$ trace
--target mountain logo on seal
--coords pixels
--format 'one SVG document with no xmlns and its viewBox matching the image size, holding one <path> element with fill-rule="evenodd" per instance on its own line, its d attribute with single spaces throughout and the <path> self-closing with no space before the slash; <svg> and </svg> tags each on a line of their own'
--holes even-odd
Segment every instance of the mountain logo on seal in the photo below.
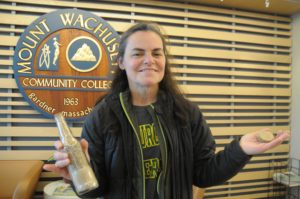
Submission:
<svg viewBox="0 0 300 199">
<path fill-rule="evenodd" d="M 83 36 L 82 37 L 78 37 L 71 41 L 67 48 L 66 56 L 69 64 L 73 69 L 82 72 L 87 72 L 91 71 L 97 67 L 101 59 L 101 49 L 97 42 L 91 38 Z"/>
</svg>

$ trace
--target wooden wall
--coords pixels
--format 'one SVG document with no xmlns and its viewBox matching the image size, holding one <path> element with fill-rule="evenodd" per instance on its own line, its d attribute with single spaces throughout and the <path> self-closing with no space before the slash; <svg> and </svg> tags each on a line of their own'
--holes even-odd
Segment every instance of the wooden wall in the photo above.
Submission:
<svg viewBox="0 0 300 199">
<path fill-rule="evenodd" d="M 268 127 L 273 130 L 282 129 L 290 129 L 291 93 L 290 85 L 291 79 L 291 21 L 289 17 L 204 6 L 199 4 L 173 3 L 169 1 L 138 1 L 124 0 L 102 1 L 60 0 L 62 1 L 44 0 L 0 0 L 0 160 L 15 159 L 30 160 L 34 159 L 47 160 L 53 153 L 53 141 L 58 139 L 57 130 L 53 121 L 45 118 L 37 112 L 24 100 L 17 87 L 12 71 L 14 49 L 21 34 L 28 25 L 41 15 L 61 8 L 79 8 L 95 13 L 109 22 L 121 34 L 130 24 L 140 20 L 149 20 L 161 24 L 169 39 L 169 50 L 172 56 L 173 71 L 179 83 L 187 97 L 198 104 L 204 113 L 216 139 L 218 151 L 234 138 L 262 127 Z M 206 190 L 205 198 L 261 198 L 276 194 L 284 194 L 283 188 L 272 183 L 271 175 L 273 171 L 272 162 L 280 161 L 285 165 L 289 156 L 289 143 L 287 142 L 264 154 L 253 157 L 250 163 L 236 176 L 223 185 L 213 187 Z M 36 193 L 36 197 L 41 197 L 43 187 L 49 182 L 59 179 L 53 173 L 43 172 Z M 76 136 L 80 135 L 81 123 L 71 123 Z"/>
</svg>

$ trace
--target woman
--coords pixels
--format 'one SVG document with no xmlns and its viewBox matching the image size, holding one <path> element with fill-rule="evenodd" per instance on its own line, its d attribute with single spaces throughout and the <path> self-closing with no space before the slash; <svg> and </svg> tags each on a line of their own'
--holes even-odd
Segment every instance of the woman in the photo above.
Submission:
<svg viewBox="0 0 300 199">
<path fill-rule="evenodd" d="M 99 182 L 99 188 L 84 195 L 84 197 L 127 198 L 144 198 L 151 199 L 156 198 L 179 199 L 192 198 L 192 186 L 205 187 L 221 184 L 235 175 L 250 159 L 251 155 L 261 153 L 276 146 L 289 137 L 289 132 L 282 132 L 272 141 L 268 143 L 259 143 L 256 138 L 257 132 L 250 133 L 242 137 L 240 141 L 235 140 L 226 147 L 224 151 L 215 154 L 215 142 L 202 114 L 197 107 L 183 97 L 171 75 L 165 40 L 158 27 L 150 23 L 142 23 L 133 26 L 121 36 L 118 59 L 119 68 L 113 81 L 111 92 L 101 100 L 94 108 L 93 112 L 86 118 L 82 134 L 82 147 L 88 150 L 91 164 Z M 56 161 L 55 165 L 45 165 L 44 169 L 56 172 L 66 179 L 70 179 L 66 167 L 70 162 L 66 153 L 62 152 L 63 145 L 59 141 L 55 143 L 58 150 L 54 155 Z"/>
</svg>

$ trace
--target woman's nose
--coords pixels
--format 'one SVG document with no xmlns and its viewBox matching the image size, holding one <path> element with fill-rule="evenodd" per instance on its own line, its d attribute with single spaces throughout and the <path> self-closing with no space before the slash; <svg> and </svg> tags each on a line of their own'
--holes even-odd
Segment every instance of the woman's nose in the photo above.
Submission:
<svg viewBox="0 0 300 199">
<path fill-rule="evenodd" d="M 152 65 L 150 64 L 152 64 L 154 59 L 152 54 L 150 54 L 146 53 L 144 57 L 144 64 Z"/>
</svg>

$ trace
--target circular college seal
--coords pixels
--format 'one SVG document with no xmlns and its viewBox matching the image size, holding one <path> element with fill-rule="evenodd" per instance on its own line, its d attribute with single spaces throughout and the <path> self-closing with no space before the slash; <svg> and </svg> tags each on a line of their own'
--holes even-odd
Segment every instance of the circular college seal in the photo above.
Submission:
<svg viewBox="0 0 300 199">
<path fill-rule="evenodd" d="M 62 9 L 42 16 L 29 25 L 21 36 L 17 44 L 15 52 L 13 69 L 16 82 L 20 91 L 29 104 L 48 118 L 52 118 L 55 113 L 60 112 L 69 120 L 82 120 L 91 110 L 98 98 L 107 93 L 111 86 L 113 72 L 117 66 L 115 59 L 116 58 L 119 44 L 119 36 L 115 30 L 103 19 L 95 15 L 88 12 L 76 9 Z"/>
</svg>

